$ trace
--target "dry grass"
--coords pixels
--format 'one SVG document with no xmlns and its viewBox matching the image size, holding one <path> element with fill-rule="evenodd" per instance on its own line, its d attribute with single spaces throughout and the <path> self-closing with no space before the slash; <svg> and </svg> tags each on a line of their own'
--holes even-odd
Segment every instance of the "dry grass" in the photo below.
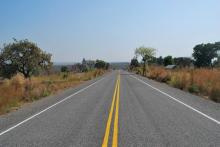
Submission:
<svg viewBox="0 0 220 147">
<path fill-rule="evenodd" d="M 152 79 L 162 82 L 164 82 L 174 87 L 197 94 L 207 97 L 216 102 L 220 102 L 220 70 L 218 69 L 195 69 L 193 70 L 188 68 L 171 70 L 167 70 L 162 67 L 154 66 L 150 67 L 149 67 L 147 76 Z"/>
<path fill-rule="evenodd" d="M 10 80 L 6 79 L 7 80 L 0 81 L 0 114 L 2 114 L 18 108 L 17 107 L 26 102 L 30 102 L 57 92 L 66 88 L 72 87 L 77 85 L 85 81 L 92 79 L 105 73 L 105 71 L 101 70 L 95 70 L 85 73 L 65 73 L 55 74 L 47 76 L 41 76 L 33 77 L 30 79 L 26 79 L 20 74 L 18 74 L 11 79 Z"/>
</svg>

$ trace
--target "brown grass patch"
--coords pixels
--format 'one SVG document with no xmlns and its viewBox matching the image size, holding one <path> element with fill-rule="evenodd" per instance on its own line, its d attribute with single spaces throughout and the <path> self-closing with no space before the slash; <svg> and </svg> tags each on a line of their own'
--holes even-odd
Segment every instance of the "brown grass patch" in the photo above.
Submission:
<svg viewBox="0 0 220 147">
<path fill-rule="evenodd" d="M 167 70 L 162 67 L 154 66 L 150 66 L 148 70 L 148 72 L 147 77 L 158 81 L 167 83 L 172 86 L 180 89 L 201 95 L 206 96 L 214 101 L 219 102 L 220 102 L 220 70 L 218 69 L 204 69 L 206 68 L 196 69 L 183 68 L 181 69 Z"/>
<path fill-rule="evenodd" d="M 30 79 L 26 79 L 20 74 L 18 74 L 9 80 L 10 79 L 6 79 L 2 81 L 0 81 L 0 114 L 2 114 L 8 112 L 13 109 L 19 107 L 22 103 L 26 102 L 30 102 L 55 93 L 58 91 L 71 87 L 75 86 L 83 82 L 84 81 L 90 80 L 104 74 L 107 71 L 99 70 L 93 70 L 95 71 L 91 71 L 84 73 L 64 73 L 54 74 L 47 76 L 41 76 L 33 77 Z M 66 74 L 65 76 L 63 75 Z"/>
</svg>

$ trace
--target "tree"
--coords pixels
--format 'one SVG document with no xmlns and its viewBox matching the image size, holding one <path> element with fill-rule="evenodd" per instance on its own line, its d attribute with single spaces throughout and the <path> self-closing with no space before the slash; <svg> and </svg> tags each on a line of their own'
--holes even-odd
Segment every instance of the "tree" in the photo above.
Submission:
<svg viewBox="0 0 220 147">
<path fill-rule="evenodd" d="M 95 68 L 102 69 L 106 69 L 106 62 L 102 60 L 98 60 L 97 58 L 95 65 Z"/>
<path fill-rule="evenodd" d="M 131 58 L 130 69 L 136 68 L 134 67 L 139 67 L 139 63 L 136 57 L 135 56 L 132 60 Z"/>
<path fill-rule="evenodd" d="M 18 72 L 22 73 L 25 77 L 26 78 L 28 78 L 36 72 L 38 72 L 41 70 L 48 70 L 50 69 L 52 65 L 51 58 L 51 54 L 49 54 L 41 50 L 36 44 L 29 41 L 27 39 L 18 41 L 15 38 L 13 43 L 5 44 L 3 49 L 1 50 L 0 57 L 0 65 L 1 73 L 3 77 L 10 77 Z"/>
<path fill-rule="evenodd" d="M 149 65 L 153 65 L 157 64 L 157 58 L 156 57 L 152 57 L 148 62 Z"/>
<path fill-rule="evenodd" d="M 95 61 L 91 60 L 86 60 L 86 64 L 89 70 L 90 70 L 94 69 L 95 65 Z"/>
<path fill-rule="evenodd" d="M 217 58 L 218 56 L 217 51 L 219 51 L 220 49 L 220 42 L 217 42 L 215 43 L 201 44 L 197 45 L 193 48 L 193 52 L 192 56 L 194 57 L 195 61 L 195 65 L 198 67 L 211 67 L 212 65 L 212 59 Z"/>
<path fill-rule="evenodd" d="M 84 65 L 86 65 L 86 62 L 85 58 L 83 58 L 82 63 Z"/>
<path fill-rule="evenodd" d="M 163 65 L 164 61 L 163 57 L 161 55 L 158 59 L 157 57 L 157 64 L 159 65 Z"/>
<path fill-rule="evenodd" d="M 190 58 L 188 57 L 179 57 L 172 59 L 174 60 L 174 64 L 179 66 L 180 67 L 189 67 L 193 62 L 194 61 Z"/>
<path fill-rule="evenodd" d="M 61 68 L 61 72 L 68 72 L 69 71 L 67 66 L 62 66 Z"/>
<path fill-rule="evenodd" d="M 1 65 L 0 68 L 0 76 L 7 78 L 11 78 L 13 75 L 17 73 L 17 66 L 13 65 L 6 65 L 8 66 L 4 65 Z"/>
<path fill-rule="evenodd" d="M 72 66 L 71 70 L 74 72 L 82 72 L 82 64 L 81 63 L 77 63 L 73 65 Z"/>
<path fill-rule="evenodd" d="M 81 71 L 84 72 L 88 72 L 89 69 L 86 61 L 84 57 L 82 61 Z"/>
<path fill-rule="evenodd" d="M 142 46 L 138 48 L 136 48 L 135 53 L 137 57 L 140 56 L 142 57 L 142 60 L 144 64 L 143 65 L 143 76 L 147 75 L 146 74 L 146 66 L 149 60 L 150 61 L 155 55 L 155 51 L 157 51 L 153 48 L 151 48 L 147 47 L 149 48 Z"/>
<path fill-rule="evenodd" d="M 164 66 L 170 65 L 173 64 L 173 60 L 172 56 L 169 55 L 169 56 L 164 57 Z"/>
</svg>

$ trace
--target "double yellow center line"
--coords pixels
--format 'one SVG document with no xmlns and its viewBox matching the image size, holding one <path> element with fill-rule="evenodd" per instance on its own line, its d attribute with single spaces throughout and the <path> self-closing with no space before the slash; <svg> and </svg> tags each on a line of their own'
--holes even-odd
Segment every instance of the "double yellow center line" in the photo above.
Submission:
<svg viewBox="0 0 220 147">
<path fill-rule="evenodd" d="M 110 130 L 112 119 L 114 108 L 115 105 L 114 125 L 113 133 L 112 146 L 113 147 L 117 147 L 118 145 L 118 126 L 119 110 L 119 105 L 120 89 L 120 73 L 117 78 L 117 79 L 114 92 L 111 105 L 109 116 L 107 122 L 105 133 L 103 141 L 102 147 L 108 147 L 108 142 L 109 138 Z"/>
</svg>

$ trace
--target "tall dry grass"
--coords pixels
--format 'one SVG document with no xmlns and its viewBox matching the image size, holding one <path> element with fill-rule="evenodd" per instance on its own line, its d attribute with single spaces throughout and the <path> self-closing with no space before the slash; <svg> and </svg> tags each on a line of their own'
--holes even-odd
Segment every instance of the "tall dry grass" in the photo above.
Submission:
<svg viewBox="0 0 220 147">
<path fill-rule="evenodd" d="M 54 74 L 47 76 L 39 76 L 33 77 L 30 79 L 26 79 L 20 74 L 18 74 L 10 79 L 6 79 L 2 81 L 0 81 L 0 114 L 2 114 L 18 108 L 22 103 L 33 101 L 57 92 L 66 88 L 72 87 L 77 85 L 83 82 L 94 78 L 104 74 L 107 71 L 99 70 L 95 70 L 84 73 L 64 73 Z"/>
<path fill-rule="evenodd" d="M 174 87 L 193 93 L 198 94 L 211 99 L 212 100 L 216 102 L 220 102 L 220 70 L 218 69 L 193 69 L 185 68 L 181 69 L 167 70 L 162 67 L 155 66 L 151 66 L 150 68 L 149 66 L 147 77 L 161 82 L 164 82 Z"/>
</svg>

